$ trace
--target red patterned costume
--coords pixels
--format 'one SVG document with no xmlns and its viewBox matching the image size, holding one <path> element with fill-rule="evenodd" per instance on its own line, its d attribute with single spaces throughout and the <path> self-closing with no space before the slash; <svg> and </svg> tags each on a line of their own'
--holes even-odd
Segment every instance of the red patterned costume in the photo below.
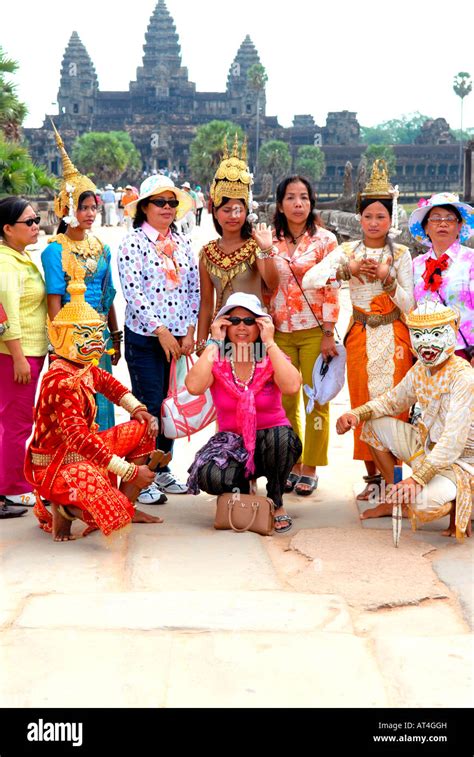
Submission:
<svg viewBox="0 0 474 757">
<path fill-rule="evenodd" d="M 97 434 L 95 393 L 100 393 L 115 404 L 120 405 L 132 413 L 141 406 L 128 389 L 107 372 L 91 364 L 87 368 L 57 357 L 43 379 L 35 414 L 35 432 L 26 456 L 25 475 L 38 494 L 58 505 L 72 505 L 81 509 L 88 528 L 84 536 L 98 529 L 107 535 L 131 523 L 134 512 L 133 503 L 115 486 L 114 461 L 119 457 L 132 461 L 153 453 L 156 441 L 147 434 L 147 425 L 132 421 Z M 34 511 L 43 530 L 50 533 L 52 529 L 52 516 L 38 497 Z"/>
</svg>

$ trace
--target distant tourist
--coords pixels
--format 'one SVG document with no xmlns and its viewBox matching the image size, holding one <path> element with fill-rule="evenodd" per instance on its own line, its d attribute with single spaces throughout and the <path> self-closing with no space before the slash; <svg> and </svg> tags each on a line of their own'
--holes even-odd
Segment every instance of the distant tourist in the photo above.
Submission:
<svg viewBox="0 0 474 757">
<path fill-rule="evenodd" d="M 154 175 L 141 184 L 139 198 L 128 205 L 128 211 L 134 219 L 134 228 L 121 242 L 118 255 L 119 274 L 126 303 L 125 332 L 125 354 L 132 382 L 133 393 L 155 417 L 161 418 L 161 405 L 168 393 L 171 358 L 178 359 L 183 355 L 191 355 L 194 349 L 194 336 L 199 306 L 199 281 L 197 267 L 191 245 L 177 230 L 175 222 L 186 214 L 192 206 L 190 196 L 175 186 L 171 179 L 161 175 Z M 186 486 L 177 481 L 167 467 L 159 470 L 155 480 L 157 485 L 143 492 L 139 500 L 143 504 L 160 502 L 160 492 L 172 494 L 186 494 Z M 160 434 L 157 442 L 160 449 L 166 452 L 172 451 L 173 442 Z"/>
<path fill-rule="evenodd" d="M 225 144 L 223 158 L 215 177 L 210 192 L 210 206 L 214 224 L 219 238 L 204 246 L 200 253 L 201 306 L 199 313 L 197 353 L 204 349 L 214 315 L 234 292 L 243 292 L 256 295 L 262 302 L 262 281 L 270 290 L 278 285 L 278 271 L 273 257 L 271 229 L 262 224 L 253 229 L 248 217 L 251 179 L 246 160 L 246 147 L 242 151 L 242 159 L 238 158 L 237 140 L 230 158 Z"/>
<path fill-rule="evenodd" d="M 189 182 L 184 182 L 180 187 L 191 197 L 192 203 L 192 208 L 188 212 L 184 218 L 182 222 L 182 228 L 184 233 L 191 236 L 196 224 L 196 217 L 197 197 L 196 193 L 192 190 Z"/>
<path fill-rule="evenodd" d="M 319 226 L 314 212 L 316 199 L 312 186 L 303 176 L 290 176 L 280 183 L 276 193 L 277 207 L 274 218 L 276 263 L 279 271 L 279 285 L 271 295 L 269 308 L 274 320 L 276 330 L 275 341 L 302 375 L 304 384 L 312 385 L 312 374 L 315 360 L 321 352 L 326 359 L 337 353 L 334 337 L 334 331 L 339 312 L 338 290 L 321 284 L 303 293 L 302 281 L 305 274 L 311 267 L 325 258 L 337 245 L 336 236 Z M 305 415 L 304 424 L 300 415 L 301 393 L 293 397 L 284 397 L 283 405 L 294 430 L 303 441 L 303 457 L 296 462 L 288 479 L 286 489 L 304 497 L 311 495 L 318 486 L 317 466 L 328 465 L 329 423 L 329 405 L 320 406 L 316 403 L 313 412 Z"/>
<path fill-rule="evenodd" d="M 345 341 L 347 352 L 347 373 L 351 405 L 357 407 L 379 396 L 399 383 L 413 364 L 413 360 L 408 330 L 402 320 L 402 314 L 407 314 L 414 304 L 412 266 L 410 253 L 407 247 L 394 242 L 389 235 L 394 214 L 394 188 L 390 185 L 385 161 L 375 161 L 370 182 L 360 196 L 358 205 L 363 235 L 362 239 L 344 243 L 306 274 L 303 281 L 305 291 L 311 288 L 334 284 L 338 281 L 348 281 L 353 311 Z M 362 501 L 373 499 L 381 484 L 381 478 L 368 445 L 361 437 L 361 428 L 356 428 L 354 436 L 354 459 L 364 461 L 367 473 L 365 477 L 366 487 L 357 497 Z M 362 518 L 374 517 L 374 510 L 365 510 Z M 399 415 L 402 420 L 408 420 L 408 410 Z"/>
<path fill-rule="evenodd" d="M 197 197 L 196 202 L 196 222 L 197 226 L 201 226 L 202 215 L 205 203 L 205 198 L 200 186 L 198 185 L 195 190 L 196 196 Z"/>
<path fill-rule="evenodd" d="M 101 199 L 104 205 L 105 219 L 105 225 L 108 227 L 114 226 L 116 221 L 115 210 L 115 194 L 113 184 L 109 184 L 105 186 L 105 190 L 102 195 Z"/>
<path fill-rule="evenodd" d="M 122 198 L 122 203 L 124 210 L 124 214 L 127 231 L 131 231 L 133 223 L 133 218 L 127 213 L 127 207 L 130 203 L 135 202 L 138 198 L 138 194 L 132 185 L 128 184 L 125 188 Z"/>
<path fill-rule="evenodd" d="M 36 389 L 48 347 L 46 332 L 46 293 L 42 276 L 25 248 L 36 243 L 38 238 L 40 219 L 37 213 L 26 200 L 11 196 L 0 201 L 0 302 L 4 312 L 0 343 L 0 519 L 14 518 L 27 513 L 25 505 L 34 506 L 35 499 L 23 471 L 26 444 L 32 429 Z"/>
<path fill-rule="evenodd" d="M 124 216 L 124 208 L 122 200 L 124 189 L 119 186 L 115 193 L 115 211 L 117 219 L 117 225 L 120 226 L 123 224 Z"/>
<path fill-rule="evenodd" d="M 107 330 L 105 334 L 109 347 L 115 350 L 113 357 L 107 354 L 102 355 L 100 367 L 112 374 L 112 365 L 117 365 L 121 356 L 121 342 L 124 334 L 119 330 L 115 308 L 113 303 L 116 293 L 113 283 L 111 265 L 111 252 L 108 246 L 103 244 L 99 239 L 90 233 L 96 218 L 97 208 L 96 187 L 88 177 L 80 174 L 69 159 L 60 136 L 56 131 L 56 138 L 63 165 L 63 177 L 59 194 L 55 200 L 55 211 L 60 221 L 56 236 L 51 237 L 41 256 L 45 276 L 49 319 L 53 320 L 61 308 L 70 299 L 67 290 L 68 279 L 64 266 L 71 255 L 85 271 L 86 301 L 101 314 L 107 324 Z M 99 393 L 95 397 L 97 408 L 97 422 L 102 432 L 115 425 L 114 405 Z"/>
<path fill-rule="evenodd" d="M 451 193 L 445 192 L 434 195 L 428 200 L 420 200 L 418 208 L 412 214 L 409 221 L 409 229 L 414 238 L 429 248 L 426 253 L 414 259 L 415 300 L 431 299 L 456 308 L 462 314 L 458 333 L 456 354 L 469 361 L 474 367 L 474 250 L 463 245 L 474 232 L 474 211 L 468 204 L 460 202 L 458 196 Z"/>
</svg>

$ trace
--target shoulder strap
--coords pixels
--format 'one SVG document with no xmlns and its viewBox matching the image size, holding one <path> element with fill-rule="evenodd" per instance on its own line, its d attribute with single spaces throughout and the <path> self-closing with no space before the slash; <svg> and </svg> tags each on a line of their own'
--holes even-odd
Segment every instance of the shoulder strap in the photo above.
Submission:
<svg viewBox="0 0 474 757">
<path fill-rule="evenodd" d="M 300 283 L 292 267 L 290 259 L 282 256 L 284 260 L 288 263 L 290 270 L 308 306 L 310 311 L 315 319 L 319 328 L 324 331 L 323 327 L 321 323 L 316 315 L 313 311 L 310 304 Z M 339 340 L 340 336 L 335 325 L 335 332 Z"/>
</svg>

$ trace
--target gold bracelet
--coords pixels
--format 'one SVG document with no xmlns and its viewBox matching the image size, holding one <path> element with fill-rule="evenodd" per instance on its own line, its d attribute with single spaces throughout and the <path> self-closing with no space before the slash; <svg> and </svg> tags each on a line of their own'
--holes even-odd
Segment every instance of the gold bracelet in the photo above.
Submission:
<svg viewBox="0 0 474 757">
<path fill-rule="evenodd" d="M 350 411 L 350 414 L 354 415 L 358 420 L 360 422 L 370 420 L 372 416 L 373 412 L 368 403 Z"/>
<path fill-rule="evenodd" d="M 146 406 L 137 399 L 134 396 L 131 392 L 127 392 L 120 401 L 120 406 L 125 410 L 132 416 L 135 412 L 141 409 L 146 411 L 147 410 Z"/>
<path fill-rule="evenodd" d="M 133 463 L 129 463 L 128 471 L 122 476 L 122 481 L 126 483 L 129 482 L 135 478 L 138 472 L 138 467 L 137 465 Z"/>
<path fill-rule="evenodd" d="M 424 487 L 434 478 L 438 471 L 434 466 L 425 459 L 423 463 L 413 472 L 411 477 L 419 484 Z"/>
</svg>

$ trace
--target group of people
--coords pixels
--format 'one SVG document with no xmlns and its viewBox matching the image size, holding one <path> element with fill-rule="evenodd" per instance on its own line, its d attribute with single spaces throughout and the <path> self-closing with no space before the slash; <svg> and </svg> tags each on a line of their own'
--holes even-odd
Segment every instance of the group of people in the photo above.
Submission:
<svg viewBox="0 0 474 757">
<path fill-rule="evenodd" d="M 396 241 L 397 193 L 390 184 L 384 161 L 375 161 L 370 182 L 359 198 L 361 240 L 341 244 L 319 221 L 313 187 L 304 176 L 288 176 L 277 188 L 274 230 L 265 224 L 251 225 L 251 181 L 244 147 L 225 151 L 210 190 L 210 208 L 218 237 L 203 247 L 196 262 L 190 239 L 176 225 L 197 208 L 188 186 L 177 188 L 171 178 L 157 173 L 145 180 L 127 210 L 133 226 L 118 246 L 118 273 L 126 303 L 123 333 L 115 312 L 110 250 L 89 233 L 98 210 L 95 185 L 74 168 L 57 133 L 63 164 L 63 186 L 55 204 L 61 227 L 41 255 L 46 285 L 24 248 L 37 241 L 39 220 L 30 204 L 15 197 L 0 201 L 0 281 L 11 279 L 9 288 L 0 283 L 0 300 L 8 317 L 8 326 L 0 338 L 0 366 L 5 387 L 0 403 L 0 473 L 1 517 L 15 517 L 33 499 L 41 527 L 59 541 L 70 540 L 72 519 L 83 519 L 89 532 L 99 529 L 106 535 L 132 522 L 161 522 L 133 509 L 133 503 L 154 504 L 166 502 L 166 494 L 249 492 L 259 476 L 267 477 L 267 492 L 275 504 L 275 533 L 286 533 L 294 525 L 282 502 L 285 491 L 307 498 L 318 488 L 318 468 L 328 465 L 329 405 L 317 405 L 310 414 L 302 412 L 302 384 L 311 384 L 314 363 L 320 353 L 328 364 L 339 350 L 335 338 L 341 282 L 347 281 L 353 310 L 345 340 L 351 411 L 337 421 L 338 434 L 354 429 L 354 458 L 365 461 L 365 487 L 358 499 L 372 501 L 377 490 L 381 498 L 362 517 L 385 515 L 396 500 L 406 505 L 406 513 L 422 522 L 451 513 L 450 533 L 469 534 L 474 475 L 473 308 L 474 255 L 464 244 L 474 228 L 472 208 L 447 192 L 423 201 L 410 218 L 410 231 L 428 250 L 413 261 L 409 249 Z M 176 480 L 169 466 L 173 445 L 157 424 L 169 386 L 171 361 L 197 352 L 198 359 L 185 377 L 190 394 L 211 392 L 217 413 L 217 432 L 196 456 L 186 484 Z M 34 431 L 23 470 L 25 444 L 31 432 L 31 409 L 47 349 L 45 321 L 53 351 L 36 406 Z M 111 377 L 112 366 L 120 360 L 122 339 L 133 392 Z M 398 459 L 413 466 L 412 477 L 393 487 L 393 468 Z M 114 404 L 130 412 L 131 422 L 115 426 Z M 152 450 L 160 450 L 158 470 L 152 472 L 146 463 Z M 416 426 L 408 424 L 409 411 L 416 403 L 422 412 Z"/>
</svg>

